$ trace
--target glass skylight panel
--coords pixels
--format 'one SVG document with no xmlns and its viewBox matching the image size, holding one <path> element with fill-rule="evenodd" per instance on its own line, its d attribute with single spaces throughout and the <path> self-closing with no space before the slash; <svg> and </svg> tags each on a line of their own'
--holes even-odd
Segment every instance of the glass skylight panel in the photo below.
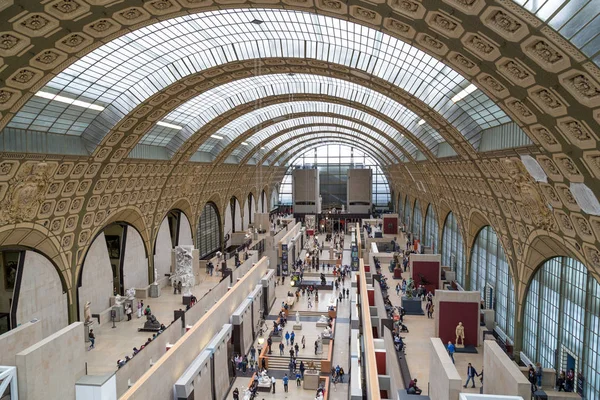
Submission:
<svg viewBox="0 0 600 400">
<path fill-rule="evenodd" d="M 581 50 L 585 54 L 594 60 L 596 65 L 600 65 L 598 56 L 600 55 L 600 44 L 595 46 L 588 46 L 600 37 L 600 32 L 598 28 L 600 21 L 600 2 L 596 0 L 513 0 L 534 14 L 540 19 L 548 24 Z"/>
<path fill-rule="evenodd" d="M 290 10 L 229 9 L 182 16 L 147 26 L 118 38 L 86 55 L 62 72 L 45 86 L 65 95 L 83 96 L 88 101 L 119 105 L 109 111 L 116 112 L 122 118 L 138 104 L 165 87 L 186 76 L 227 62 L 268 57 L 314 57 L 321 60 L 339 63 L 371 73 L 398 85 L 423 100 L 437 91 L 444 97 L 454 89 L 453 85 L 462 83 L 464 79 L 449 67 L 407 44 L 373 29 L 330 17 Z M 249 24 L 254 19 L 265 21 L 260 25 Z M 422 85 L 431 87 L 426 91 L 421 90 Z M 444 108 L 440 101 L 434 108 Z M 99 125 L 111 126 L 104 122 Z M 442 75 L 434 80 L 436 74 Z"/>
<path fill-rule="evenodd" d="M 378 133 L 361 124 L 344 119 L 325 116 L 312 116 L 310 117 L 294 118 L 282 121 L 272 125 L 259 131 L 247 140 L 251 147 L 256 146 L 268 138 L 282 131 L 294 129 L 280 137 L 285 138 L 291 138 L 302 129 L 320 129 L 325 130 L 342 129 L 354 132 L 358 131 L 388 144 L 388 148 L 385 150 L 391 151 L 399 157 L 404 155 L 397 146 L 392 144 L 385 138 Z M 249 150 L 238 147 L 233 153 L 241 158 L 247 154 Z M 268 145 L 269 149 L 273 147 L 272 140 Z M 304 128 L 300 128 L 307 125 L 318 125 Z M 262 146 L 261 150 L 268 150 L 266 146 Z"/>
<path fill-rule="evenodd" d="M 362 121 L 384 132 L 393 137 L 406 149 L 409 154 L 414 155 L 417 149 L 412 143 L 405 138 L 398 137 L 398 132 L 388 124 L 364 112 L 344 105 L 320 102 L 294 102 L 292 103 L 284 103 L 273 105 L 252 111 L 232 121 L 218 131 L 217 134 L 226 138 L 230 141 L 249 129 L 257 127 L 262 123 L 267 122 L 282 116 L 295 113 L 313 113 L 317 112 L 338 114 Z M 199 151 L 204 151 L 216 154 L 212 148 L 209 140 L 200 146 Z"/>
<path fill-rule="evenodd" d="M 156 126 L 142 139 L 141 144 L 155 145 L 157 141 L 148 138 L 159 138 L 162 143 L 164 138 L 179 135 L 191 134 L 216 117 L 239 105 L 248 103 L 269 96 L 303 93 L 325 94 L 358 102 L 372 108 L 393 119 L 411 131 L 433 151 L 442 138 L 427 124 L 419 129 L 412 129 L 412 121 L 417 118 L 416 114 L 409 110 L 399 103 L 372 90 L 353 83 L 333 78 L 315 75 L 299 74 L 290 75 L 286 74 L 275 74 L 247 78 L 216 87 L 186 102 L 167 115 L 159 125 L 166 123 L 181 126 L 187 125 L 188 129 L 183 132 L 175 132 L 169 129 L 165 129 L 161 126 Z M 178 143 L 182 142 L 190 136 L 184 136 Z"/>
<path fill-rule="evenodd" d="M 269 142 L 269 148 L 271 149 L 275 148 L 286 141 L 285 147 L 290 146 L 294 146 L 298 141 L 302 141 L 312 137 L 336 136 L 342 138 L 354 137 L 359 142 L 364 142 L 373 144 L 380 149 L 382 145 L 379 145 L 375 140 L 381 140 L 380 138 L 351 130 L 337 127 L 319 126 L 307 128 L 301 128 L 285 134 L 274 139 Z M 383 139 L 383 145 L 386 152 L 390 149 L 396 148 Z M 234 152 L 233 155 L 246 155 L 250 153 L 252 149 L 251 149 L 244 154 L 240 151 Z"/>
</svg>

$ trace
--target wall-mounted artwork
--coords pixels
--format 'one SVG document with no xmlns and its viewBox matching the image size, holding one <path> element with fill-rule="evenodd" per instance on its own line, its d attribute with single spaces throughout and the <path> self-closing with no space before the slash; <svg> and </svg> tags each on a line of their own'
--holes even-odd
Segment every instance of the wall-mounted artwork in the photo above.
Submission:
<svg viewBox="0 0 600 400">
<path fill-rule="evenodd" d="M 107 235 L 106 237 L 105 235 L 109 257 L 109 258 L 113 259 L 117 259 L 120 258 L 120 236 L 114 235 Z"/>
</svg>

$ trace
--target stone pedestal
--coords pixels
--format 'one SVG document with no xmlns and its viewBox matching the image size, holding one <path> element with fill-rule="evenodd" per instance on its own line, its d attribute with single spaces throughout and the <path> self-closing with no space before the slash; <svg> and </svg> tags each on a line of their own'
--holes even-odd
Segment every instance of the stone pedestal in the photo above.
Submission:
<svg viewBox="0 0 600 400">
<path fill-rule="evenodd" d="M 182 296 L 183 301 L 183 305 L 187 306 L 190 305 L 191 305 L 191 296 L 185 295 Z"/>
<path fill-rule="evenodd" d="M 299 324 L 294 324 L 293 327 L 294 330 L 302 330 L 302 325 L 301 323 Z"/>
<path fill-rule="evenodd" d="M 405 309 L 406 315 L 424 315 L 422 307 L 422 301 L 420 298 L 416 298 L 402 297 L 402 307 Z"/>
<path fill-rule="evenodd" d="M 304 376 L 303 389 L 308 390 L 315 390 L 318 388 L 319 382 L 319 373 L 317 372 L 313 372 L 305 371 Z"/>
<path fill-rule="evenodd" d="M 124 311 L 123 305 L 114 305 L 112 308 L 113 311 L 115 311 L 115 322 L 119 322 L 123 320 L 125 316 Z"/>
<path fill-rule="evenodd" d="M 152 298 L 156 298 L 160 296 L 160 286 L 156 283 L 154 283 L 149 286 L 149 297 Z"/>
<path fill-rule="evenodd" d="M 89 343 L 90 341 L 89 336 L 89 332 L 93 324 L 94 323 L 84 323 L 84 339 L 86 343 Z"/>
</svg>

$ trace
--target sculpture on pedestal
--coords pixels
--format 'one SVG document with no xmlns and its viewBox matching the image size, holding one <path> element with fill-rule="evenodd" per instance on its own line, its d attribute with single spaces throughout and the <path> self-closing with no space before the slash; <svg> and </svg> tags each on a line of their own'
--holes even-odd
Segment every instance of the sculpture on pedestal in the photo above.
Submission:
<svg viewBox="0 0 600 400">
<path fill-rule="evenodd" d="M 90 308 L 91 303 L 89 301 L 85 303 L 84 310 L 84 322 L 86 325 L 90 325 L 93 324 L 92 316 Z"/>
<path fill-rule="evenodd" d="M 118 294 L 115 297 L 115 306 L 120 306 L 122 305 L 124 300 L 123 297 Z"/>
<path fill-rule="evenodd" d="M 181 281 L 181 286 L 185 289 L 184 296 L 191 296 L 191 289 L 195 284 L 195 278 L 193 273 L 192 260 L 192 256 L 193 246 L 177 246 L 175 249 L 175 256 L 176 260 L 175 273 L 170 276 L 173 285 L 177 281 Z"/>
<path fill-rule="evenodd" d="M 464 347 L 464 336 L 465 338 L 464 331 L 464 327 L 461 321 L 457 326 L 455 331 L 456 335 L 456 339 L 455 344 L 456 342 L 456 347 Z M 459 344 L 459 340 L 460 338 L 460 342 Z"/>
<path fill-rule="evenodd" d="M 300 315 L 298 311 L 297 310 L 295 317 L 296 315 L 296 324 L 300 324 Z"/>
<path fill-rule="evenodd" d="M 157 320 L 155 316 L 152 313 L 148 313 L 146 316 L 147 319 L 144 325 L 144 330 L 156 331 L 160 330 L 161 325 Z"/>
<path fill-rule="evenodd" d="M 413 297 L 414 287 L 414 282 L 412 278 L 409 278 L 406 288 L 406 291 L 407 297 L 411 298 Z"/>
<path fill-rule="evenodd" d="M 126 291 L 126 299 L 132 301 L 135 299 L 135 295 L 136 291 L 135 288 L 131 288 L 127 290 Z"/>
</svg>

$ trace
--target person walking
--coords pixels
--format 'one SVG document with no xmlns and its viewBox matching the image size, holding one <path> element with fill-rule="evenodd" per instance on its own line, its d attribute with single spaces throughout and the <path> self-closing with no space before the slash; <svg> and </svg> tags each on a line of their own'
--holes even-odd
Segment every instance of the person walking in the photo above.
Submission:
<svg viewBox="0 0 600 400">
<path fill-rule="evenodd" d="M 299 346 L 297 342 L 294 346 L 295 351 L 295 355 L 297 359 L 299 351 Z"/>
<path fill-rule="evenodd" d="M 302 344 L 302 349 L 305 349 L 305 337 L 303 334 L 301 342 Z"/>
<path fill-rule="evenodd" d="M 90 329 L 88 336 L 90 343 L 89 349 L 88 350 L 95 348 L 95 335 L 93 331 L 93 329 Z"/>
<path fill-rule="evenodd" d="M 287 374 L 285 374 L 282 380 L 283 380 L 284 392 L 288 393 L 288 386 L 289 378 Z"/>
<path fill-rule="evenodd" d="M 290 342 L 293 347 L 294 344 L 295 336 L 295 332 L 292 331 L 290 335 Z"/>
<path fill-rule="evenodd" d="M 296 379 L 297 387 L 300 387 L 301 385 L 302 374 L 298 371 L 296 374 Z"/>
<path fill-rule="evenodd" d="M 239 400 L 239 392 L 238 388 L 235 388 L 233 392 L 233 399 L 235 400 Z"/>
<path fill-rule="evenodd" d="M 280 342 L 279 348 L 280 352 L 280 356 L 283 356 L 284 355 L 284 351 L 285 345 L 284 346 L 283 342 Z"/>
<path fill-rule="evenodd" d="M 289 331 L 286 331 L 285 337 L 286 343 L 286 345 L 289 345 L 290 335 Z"/>
<path fill-rule="evenodd" d="M 318 341 L 315 341 L 314 346 L 314 354 L 317 355 L 318 347 Z"/>
<path fill-rule="evenodd" d="M 143 301 L 138 301 L 137 312 L 137 318 L 141 318 L 142 314 L 143 306 Z"/>
<path fill-rule="evenodd" d="M 477 376 L 478 376 L 478 374 L 475 369 L 470 362 L 469 364 L 468 362 L 467 375 L 467 380 L 464 386 L 462 387 L 467 388 L 469 381 L 473 382 L 471 388 L 475 388 L 475 384 L 474 377 Z"/>
<path fill-rule="evenodd" d="M 300 363 L 299 369 L 302 379 L 304 379 L 305 366 L 302 360 Z"/>
<path fill-rule="evenodd" d="M 256 349 L 253 344 L 253 346 L 252 346 L 250 351 L 251 357 L 251 359 L 255 361 L 256 359 Z"/>
<path fill-rule="evenodd" d="M 271 377 L 272 390 L 272 394 L 276 394 L 275 393 L 276 380 L 274 376 Z"/>
<path fill-rule="evenodd" d="M 398 297 L 400 294 L 401 288 L 400 283 L 397 283 L 396 287 L 395 288 L 397 295 Z"/>
<path fill-rule="evenodd" d="M 537 389 L 540 390 L 542 386 L 542 384 L 543 370 L 541 365 L 540 362 L 537 362 L 535 371 L 537 383 Z"/>
<path fill-rule="evenodd" d="M 127 305 L 126 308 L 125 312 L 127 316 L 127 320 L 130 321 L 131 321 L 132 317 L 132 309 L 131 305 Z"/>
<path fill-rule="evenodd" d="M 447 350 L 450 357 L 453 363 L 454 364 L 455 364 L 454 355 L 455 351 L 455 347 L 453 343 L 450 341 L 449 341 L 447 346 Z"/>
</svg>

